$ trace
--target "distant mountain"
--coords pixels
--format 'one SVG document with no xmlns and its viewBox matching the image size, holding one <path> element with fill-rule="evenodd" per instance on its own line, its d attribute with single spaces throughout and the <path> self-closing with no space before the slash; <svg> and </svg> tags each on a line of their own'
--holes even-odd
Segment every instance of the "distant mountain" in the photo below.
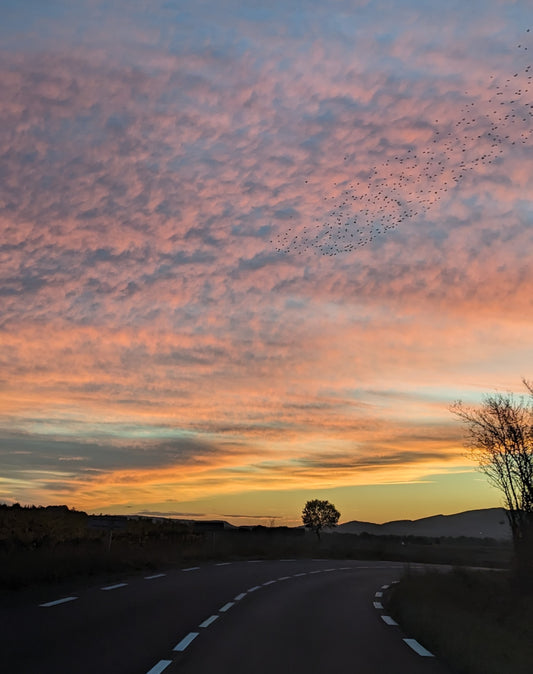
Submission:
<svg viewBox="0 0 533 674">
<path fill-rule="evenodd" d="M 340 533 L 360 534 L 364 532 L 376 535 L 418 536 L 437 537 L 461 537 L 459 536 L 482 538 L 488 537 L 501 540 L 511 539 L 511 532 L 505 510 L 501 508 L 484 509 L 468 511 L 451 515 L 438 515 L 415 520 L 401 520 L 378 524 L 356 521 L 347 522 L 336 527 L 333 531 Z"/>
</svg>

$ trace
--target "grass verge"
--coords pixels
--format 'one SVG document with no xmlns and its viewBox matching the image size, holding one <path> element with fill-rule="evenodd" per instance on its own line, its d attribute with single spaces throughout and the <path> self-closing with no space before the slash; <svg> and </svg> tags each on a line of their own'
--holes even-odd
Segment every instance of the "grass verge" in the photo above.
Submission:
<svg viewBox="0 0 533 674">
<path fill-rule="evenodd" d="M 416 639 L 459 674 L 531 674 L 533 670 L 533 621 L 531 617 L 531 605 L 533 598 L 512 583 L 508 572 L 479 571 L 455 569 L 448 573 L 431 572 L 425 573 L 408 572 L 391 593 L 388 606 L 391 613 L 400 624 L 404 632 Z"/>
</svg>

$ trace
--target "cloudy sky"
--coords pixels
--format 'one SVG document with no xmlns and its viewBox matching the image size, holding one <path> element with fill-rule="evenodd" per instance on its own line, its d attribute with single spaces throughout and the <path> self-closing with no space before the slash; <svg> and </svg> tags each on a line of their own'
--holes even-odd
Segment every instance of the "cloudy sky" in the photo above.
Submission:
<svg viewBox="0 0 533 674">
<path fill-rule="evenodd" d="M 533 83 L 533 14 L 529 0 L 416 1 L 412 0 L 165 0 L 3 0 L 0 39 L 0 501 L 40 504 L 62 503 L 91 512 L 150 513 L 296 525 L 307 498 L 328 498 L 342 513 L 341 519 L 384 521 L 500 505 L 500 497 L 465 455 L 462 429 L 448 409 L 454 400 L 477 404 L 485 392 L 520 390 L 522 377 L 533 378 L 533 227 Z"/>
</svg>

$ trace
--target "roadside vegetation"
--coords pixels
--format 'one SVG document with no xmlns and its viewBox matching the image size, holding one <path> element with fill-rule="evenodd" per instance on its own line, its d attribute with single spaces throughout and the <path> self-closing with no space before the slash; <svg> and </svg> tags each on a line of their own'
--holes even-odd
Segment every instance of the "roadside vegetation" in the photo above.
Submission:
<svg viewBox="0 0 533 674">
<path fill-rule="evenodd" d="M 378 536 L 363 533 L 359 535 L 332 533 L 323 534 L 319 541 L 313 531 L 306 532 L 303 528 L 263 527 L 225 529 L 222 522 L 198 522 L 193 525 L 174 520 L 163 520 L 96 517 L 63 506 L 41 507 L 0 504 L 0 589 L 17 589 L 31 584 L 105 573 L 169 567 L 215 560 L 302 558 L 314 557 L 344 559 L 379 560 L 485 566 L 506 568 L 510 565 L 512 544 L 491 539 Z"/>
<path fill-rule="evenodd" d="M 505 571 L 477 571 L 457 568 L 450 572 L 408 573 L 390 592 L 388 599 L 388 610 L 401 626 L 403 632 L 416 639 L 459 674 L 530 674 L 533 670 L 533 622 L 531 618 L 531 608 L 532 594 L 517 584 L 515 575 Z"/>
</svg>

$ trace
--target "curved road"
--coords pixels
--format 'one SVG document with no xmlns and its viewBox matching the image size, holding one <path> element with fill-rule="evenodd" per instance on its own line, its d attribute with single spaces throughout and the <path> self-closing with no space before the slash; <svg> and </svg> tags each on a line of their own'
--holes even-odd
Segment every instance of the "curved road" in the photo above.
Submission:
<svg viewBox="0 0 533 674">
<path fill-rule="evenodd" d="M 451 674 L 449 669 L 429 655 L 417 652 L 418 644 L 408 645 L 399 626 L 393 625 L 381 605 L 381 593 L 402 574 L 402 563 L 325 560 L 279 560 L 205 564 L 195 567 L 122 578 L 85 587 L 73 584 L 44 588 L 4 597 L 0 610 L 0 671 L 12 674 L 205 674 L 209 672 L 269 674 L 275 672 L 295 674 L 332 674 L 349 671 L 367 674 Z"/>
</svg>

